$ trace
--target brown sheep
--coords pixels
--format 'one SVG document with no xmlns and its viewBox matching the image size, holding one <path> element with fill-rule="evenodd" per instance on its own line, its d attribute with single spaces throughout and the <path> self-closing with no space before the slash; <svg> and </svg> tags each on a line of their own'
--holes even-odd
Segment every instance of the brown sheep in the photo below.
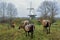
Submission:
<svg viewBox="0 0 60 40">
<path fill-rule="evenodd" d="M 15 28 L 15 23 L 13 21 L 11 24 L 12 29 L 13 28 Z"/>
<path fill-rule="evenodd" d="M 23 28 L 26 33 L 26 37 L 28 32 L 28 37 L 30 32 L 31 34 L 31 38 L 33 38 L 33 34 L 35 27 L 33 24 L 29 24 L 29 22 L 28 21 L 24 21 L 24 24 L 18 27 L 20 28 L 18 29 Z"/>
<path fill-rule="evenodd" d="M 50 28 L 51 24 L 50 20 L 43 20 L 45 19 L 39 21 L 42 23 L 42 24 L 44 29 L 42 30 L 44 31 L 45 28 L 46 30 L 48 35 L 49 32 L 50 34 Z"/>
<path fill-rule="evenodd" d="M 26 37 L 27 36 L 27 32 L 29 37 L 29 33 L 31 33 L 31 38 L 33 38 L 33 34 L 35 27 L 33 24 L 27 24 L 29 25 L 25 25 L 19 26 L 19 30 L 21 28 L 23 28 L 26 33 Z"/>
</svg>

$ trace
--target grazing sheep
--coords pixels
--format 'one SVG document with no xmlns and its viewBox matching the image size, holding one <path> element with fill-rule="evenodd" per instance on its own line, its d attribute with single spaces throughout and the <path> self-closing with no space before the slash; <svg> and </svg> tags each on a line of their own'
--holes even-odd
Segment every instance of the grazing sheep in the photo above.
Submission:
<svg viewBox="0 0 60 40">
<path fill-rule="evenodd" d="M 11 24 L 12 29 L 13 28 L 15 28 L 15 23 L 13 21 Z"/>
<path fill-rule="evenodd" d="M 42 24 L 44 28 L 43 30 L 43 32 L 45 28 L 48 35 L 49 32 L 50 34 L 50 28 L 51 24 L 50 20 L 40 20 L 40 21 Z"/>
<path fill-rule="evenodd" d="M 33 34 L 35 27 L 33 24 L 29 24 L 25 25 L 19 26 L 19 30 L 21 28 L 23 28 L 26 33 L 26 37 L 27 36 L 27 32 L 29 37 L 29 33 L 31 33 L 31 38 L 33 38 Z"/>
</svg>

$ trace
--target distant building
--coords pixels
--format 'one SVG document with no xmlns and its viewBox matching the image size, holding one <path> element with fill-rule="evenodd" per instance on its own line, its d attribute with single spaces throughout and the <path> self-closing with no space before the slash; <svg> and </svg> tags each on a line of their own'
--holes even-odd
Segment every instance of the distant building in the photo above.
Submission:
<svg viewBox="0 0 60 40">
<path fill-rule="evenodd" d="M 33 7 L 32 9 L 32 2 L 30 2 L 30 8 L 26 8 L 29 10 L 29 15 L 28 15 L 30 19 L 34 19 L 36 15 L 35 16 L 34 9 Z"/>
<path fill-rule="evenodd" d="M 32 14 L 27 16 L 31 17 L 29 18 L 31 19 L 35 19 L 35 16 L 37 15 Z"/>
</svg>

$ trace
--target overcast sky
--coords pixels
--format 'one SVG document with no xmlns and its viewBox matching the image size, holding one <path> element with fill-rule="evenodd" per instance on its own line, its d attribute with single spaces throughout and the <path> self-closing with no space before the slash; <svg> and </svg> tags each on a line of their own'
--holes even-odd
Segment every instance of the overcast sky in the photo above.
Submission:
<svg viewBox="0 0 60 40">
<path fill-rule="evenodd" d="M 38 17 L 39 15 L 36 11 L 36 10 L 41 3 L 42 2 L 46 0 L 2 0 L 0 2 L 3 1 L 9 3 L 13 3 L 16 7 L 18 10 L 18 17 L 27 17 L 29 15 L 29 11 L 26 9 L 30 7 L 30 2 L 32 1 L 32 6 L 35 10 L 35 13 Z M 58 6 L 60 6 L 60 0 L 47 0 L 50 1 L 57 1 L 58 2 Z M 59 14 L 58 17 L 60 16 Z"/>
</svg>

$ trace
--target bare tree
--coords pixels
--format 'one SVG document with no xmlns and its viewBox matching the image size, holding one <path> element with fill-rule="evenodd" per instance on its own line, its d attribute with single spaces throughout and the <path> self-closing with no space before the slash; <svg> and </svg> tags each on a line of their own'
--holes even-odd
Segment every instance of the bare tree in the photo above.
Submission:
<svg viewBox="0 0 60 40">
<path fill-rule="evenodd" d="M 10 22 L 11 22 L 13 18 L 17 15 L 17 8 L 15 7 L 16 6 L 11 3 L 8 3 L 7 10 L 7 14 L 10 20 Z"/>
<path fill-rule="evenodd" d="M 54 17 L 58 14 L 58 10 L 57 3 L 55 2 L 47 2 L 49 3 L 47 9 L 48 7 L 48 9 L 50 13 L 50 19 L 53 24 L 54 21 Z"/>
<path fill-rule="evenodd" d="M 7 9 L 7 3 L 3 2 L 1 2 L 0 5 L 0 12 L 2 19 L 3 17 L 3 23 L 5 19 L 6 7 Z"/>
<path fill-rule="evenodd" d="M 42 13 L 41 14 L 41 17 L 45 18 L 43 19 L 47 18 L 48 12 L 49 12 L 47 8 L 47 2 L 45 0 L 42 4 L 41 2 L 41 6 L 38 7 L 38 12 Z"/>
<path fill-rule="evenodd" d="M 53 21 L 55 16 L 57 15 L 58 11 L 57 3 L 52 1 L 44 1 L 41 5 L 40 7 L 39 5 L 38 12 L 40 12 L 42 16 L 42 17 L 46 19 L 47 18 L 49 17 L 51 20 L 52 23 Z"/>
</svg>

